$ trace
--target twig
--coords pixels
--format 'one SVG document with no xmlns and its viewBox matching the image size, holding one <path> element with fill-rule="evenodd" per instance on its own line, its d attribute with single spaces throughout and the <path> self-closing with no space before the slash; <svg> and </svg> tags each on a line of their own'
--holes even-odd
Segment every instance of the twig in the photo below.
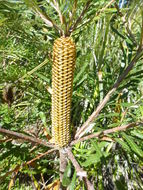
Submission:
<svg viewBox="0 0 143 190">
<path fill-rule="evenodd" d="M 72 146 L 73 145 L 83 141 L 88 140 L 92 138 L 97 138 L 103 135 L 105 135 L 117 132 L 126 130 L 127 129 L 135 127 L 141 125 L 143 125 L 143 123 L 141 122 L 134 122 L 136 123 L 131 123 L 126 125 L 120 126 L 113 128 L 109 129 L 99 132 L 92 134 L 76 140 L 72 141 L 70 145 Z"/>
<path fill-rule="evenodd" d="M 58 27 L 57 26 L 55 27 L 55 24 L 53 22 L 46 14 L 42 13 L 42 11 L 40 11 L 37 7 L 33 7 L 33 9 L 41 18 L 49 27 L 54 27 L 57 29 Z"/>
<path fill-rule="evenodd" d="M 29 71 L 25 74 L 23 74 L 25 75 L 20 78 L 17 80 L 21 82 L 24 78 L 30 75 L 31 75 L 36 71 L 42 67 L 47 64 L 48 60 L 46 58 L 44 61 L 37 66 L 35 67 L 30 71 Z"/>
<path fill-rule="evenodd" d="M 26 77 L 31 75 L 35 72 L 42 67 L 47 64 L 48 60 L 46 58 L 44 61 L 30 71 L 29 71 L 25 74 L 23 75 L 25 76 L 23 76 L 16 81 L 17 82 L 22 82 Z M 47 87 L 46 87 L 49 93 L 52 94 L 52 88 L 51 87 L 47 85 Z"/>
<path fill-rule="evenodd" d="M 20 165 L 18 165 L 12 170 L 6 173 L 4 176 L 0 177 L 0 181 L 5 178 L 12 173 L 16 172 L 17 174 L 17 170 L 18 171 L 27 165 L 29 165 L 33 162 L 41 158 L 54 151 L 58 149 L 51 149 L 46 152 L 42 154 L 37 156 L 31 160 L 27 161 L 27 162 Z"/>
<path fill-rule="evenodd" d="M 45 147 L 49 147 L 56 148 L 56 146 L 46 142 L 46 141 L 33 137 L 26 135 L 16 132 L 1 128 L 0 129 L 0 133 L 6 134 L 8 136 L 14 137 L 20 139 L 24 139 L 22 140 L 34 143 L 45 146 Z"/>
<path fill-rule="evenodd" d="M 111 0 L 107 5 L 100 10 L 101 11 L 97 13 L 96 16 L 98 15 L 105 10 L 107 9 L 105 8 L 108 8 L 114 1 L 115 3 L 115 0 Z"/>
<path fill-rule="evenodd" d="M 57 26 L 53 20 L 46 14 L 42 12 L 40 8 L 39 8 L 35 2 L 35 1 L 32 0 L 31 2 L 31 6 L 35 12 L 36 13 L 40 16 L 43 21 L 50 27 L 54 27 L 59 33 L 62 33 L 62 29 L 58 26 Z"/>
<path fill-rule="evenodd" d="M 136 54 L 135 56 L 128 66 L 124 71 L 119 77 L 115 83 L 112 88 L 107 94 L 102 101 L 98 106 L 97 108 L 91 115 L 87 120 L 77 132 L 75 136 L 76 140 L 77 139 L 81 137 L 85 134 L 88 129 L 89 126 L 97 117 L 102 109 L 103 109 L 106 104 L 110 99 L 111 96 L 116 90 L 119 86 L 120 84 L 125 78 L 132 69 L 133 67 L 136 63 L 141 57 L 143 53 L 143 49 L 138 49 Z"/>
<path fill-rule="evenodd" d="M 72 10 L 70 14 L 70 19 L 69 23 L 72 23 L 73 21 L 73 19 L 75 15 L 77 7 L 77 1 L 79 0 L 74 0 L 73 7 L 72 5 Z"/>
<path fill-rule="evenodd" d="M 53 6 L 57 12 L 58 12 L 61 24 L 65 23 L 64 22 L 63 16 L 60 9 L 59 4 L 56 0 L 53 0 L 53 2 L 55 6 Z"/>
<path fill-rule="evenodd" d="M 19 170 L 16 170 L 16 171 L 12 173 L 11 179 L 8 186 L 8 190 L 11 190 L 12 186 L 13 186 L 17 175 Z"/>
<path fill-rule="evenodd" d="M 65 150 L 64 149 L 60 149 L 59 151 L 60 155 L 60 181 L 62 184 L 63 177 L 67 164 L 67 154 Z"/>
<path fill-rule="evenodd" d="M 25 165 L 29 165 L 33 162 L 47 155 L 48 154 L 49 154 L 54 151 L 58 149 L 51 149 L 49 150 L 48 151 L 37 156 L 31 160 L 26 162 L 24 165 L 25 167 Z"/>
<path fill-rule="evenodd" d="M 12 141 L 14 139 L 10 138 L 5 138 L 7 139 L 0 139 L 0 143 Z"/>
<path fill-rule="evenodd" d="M 107 9 L 105 8 L 108 8 L 111 4 L 115 2 L 115 0 L 111 0 L 106 6 L 99 10 L 96 14 L 92 16 L 93 17 L 87 20 L 82 24 L 78 27 L 76 28 L 78 29 L 87 24 L 91 22 L 94 18 L 98 16 L 105 10 Z"/>
<path fill-rule="evenodd" d="M 83 170 L 78 163 L 73 154 L 71 151 L 71 148 L 67 148 L 66 150 L 68 157 L 71 161 L 73 165 L 74 166 L 78 176 L 79 176 L 80 179 L 84 179 L 82 180 L 84 181 L 87 188 L 87 190 L 94 190 L 93 184 L 90 184 L 92 183 L 88 180 L 87 176 L 86 171 Z"/>
<path fill-rule="evenodd" d="M 73 25 L 70 27 L 69 32 L 70 33 L 72 33 L 76 28 L 81 21 L 84 15 L 85 14 L 89 7 L 91 2 L 93 1 L 89 0 L 88 0 L 85 6 L 80 15 Z"/>
<path fill-rule="evenodd" d="M 134 105 L 130 107 L 128 107 L 122 112 L 122 116 L 120 122 L 121 124 L 123 120 L 128 112 L 129 108 L 131 108 L 141 101 L 143 98 L 143 94 L 135 103 L 134 101 Z"/>
<path fill-rule="evenodd" d="M 89 180 L 85 177 L 83 177 L 83 180 L 87 188 L 87 190 L 94 190 L 94 187 Z"/>
<path fill-rule="evenodd" d="M 130 39 L 131 39 L 135 46 L 137 46 L 137 43 L 135 38 L 133 34 L 132 33 L 131 29 L 129 27 L 129 18 L 126 22 L 126 20 L 120 9 L 118 4 L 115 2 L 115 8 L 116 8 L 118 13 L 120 16 L 122 20 L 125 25 L 125 27 L 129 35 Z"/>
</svg>

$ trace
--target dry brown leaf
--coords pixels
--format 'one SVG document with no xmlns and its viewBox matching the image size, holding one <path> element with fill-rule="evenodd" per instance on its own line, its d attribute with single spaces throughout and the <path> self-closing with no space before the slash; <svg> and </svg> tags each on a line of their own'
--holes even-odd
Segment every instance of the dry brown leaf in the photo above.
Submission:
<svg viewBox="0 0 143 190">
<path fill-rule="evenodd" d="M 60 188 L 60 183 L 59 179 L 57 180 L 56 180 L 52 183 L 48 185 L 46 190 L 59 190 Z"/>
</svg>

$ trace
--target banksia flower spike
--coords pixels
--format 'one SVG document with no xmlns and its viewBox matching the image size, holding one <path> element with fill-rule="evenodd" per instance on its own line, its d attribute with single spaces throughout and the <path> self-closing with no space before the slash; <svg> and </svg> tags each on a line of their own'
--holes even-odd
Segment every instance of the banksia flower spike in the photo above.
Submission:
<svg viewBox="0 0 143 190">
<path fill-rule="evenodd" d="M 52 77 L 52 138 L 55 144 L 61 147 L 67 146 L 70 141 L 70 117 L 71 103 L 72 93 L 73 77 L 75 65 L 75 58 L 76 52 L 75 45 L 71 38 L 69 37 L 61 37 L 57 39 L 56 39 L 54 43 L 53 50 L 53 56 Z"/>
</svg>

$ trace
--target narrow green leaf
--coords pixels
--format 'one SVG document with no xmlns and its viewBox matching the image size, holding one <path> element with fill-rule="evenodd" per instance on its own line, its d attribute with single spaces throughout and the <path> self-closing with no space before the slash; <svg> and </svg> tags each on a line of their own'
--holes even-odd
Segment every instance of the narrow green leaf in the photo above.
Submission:
<svg viewBox="0 0 143 190">
<path fill-rule="evenodd" d="M 50 79 L 41 74 L 37 72 L 33 73 L 41 79 L 49 83 L 50 81 Z"/>
<path fill-rule="evenodd" d="M 74 172 L 71 183 L 70 182 L 69 190 L 75 190 L 76 184 L 76 171 L 74 171 Z"/>
<path fill-rule="evenodd" d="M 82 166 L 87 167 L 93 164 L 98 164 L 96 163 L 100 162 L 100 158 L 101 158 L 99 154 L 91 154 L 88 158 L 87 156 L 87 160 L 85 162 L 81 163 Z"/>
<path fill-rule="evenodd" d="M 143 116 L 143 106 L 138 107 L 140 108 L 141 115 Z"/>
<path fill-rule="evenodd" d="M 103 155 L 99 147 L 96 139 L 94 140 L 95 141 L 91 140 L 90 139 L 91 143 L 95 149 L 96 150 L 96 154 L 100 156 L 98 157 L 102 157 Z"/>
<path fill-rule="evenodd" d="M 62 184 L 65 188 L 66 187 L 70 184 L 71 180 L 70 178 L 71 174 L 71 165 L 69 162 L 66 168 L 63 176 Z"/>
<path fill-rule="evenodd" d="M 132 140 L 130 136 L 125 134 L 126 133 L 122 133 L 123 138 L 126 140 L 132 150 L 133 152 L 134 150 L 134 154 L 135 153 L 139 156 L 143 158 L 143 152 L 136 143 Z"/>
<path fill-rule="evenodd" d="M 131 131 L 131 134 L 141 139 L 143 139 L 143 134 L 141 132 L 137 131 Z"/>
<path fill-rule="evenodd" d="M 129 146 L 128 146 L 126 142 L 123 141 L 118 138 L 114 138 L 114 140 L 120 144 L 125 151 L 131 152 L 131 150 Z"/>
<path fill-rule="evenodd" d="M 81 76 L 84 72 L 86 68 L 89 64 L 88 62 L 84 64 L 82 68 L 81 68 L 79 73 L 75 76 L 74 80 L 74 84 L 75 83 L 79 80 Z"/>
<path fill-rule="evenodd" d="M 46 121 L 46 117 L 44 113 L 45 112 L 39 112 L 39 115 L 45 127 L 47 126 Z"/>
</svg>

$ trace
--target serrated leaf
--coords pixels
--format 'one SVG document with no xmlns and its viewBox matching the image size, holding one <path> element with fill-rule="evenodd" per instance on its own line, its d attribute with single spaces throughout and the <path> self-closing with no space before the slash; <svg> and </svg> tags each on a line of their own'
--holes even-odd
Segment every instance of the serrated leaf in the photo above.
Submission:
<svg viewBox="0 0 143 190">
<path fill-rule="evenodd" d="M 98 144 L 98 145 L 100 149 L 101 149 L 108 146 L 110 143 L 110 142 L 103 141 Z"/>
<path fill-rule="evenodd" d="M 85 162 L 81 163 L 82 166 L 87 167 L 93 164 L 97 164 L 99 161 L 100 163 L 100 159 L 102 157 L 98 154 L 91 154 L 88 158 L 87 156 L 87 160 Z"/>
<path fill-rule="evenodd" d="M 121 106 L 126 107 L 130 107 L 134 105 L 133 103 L 123 102 L 125 103 L 120 103 Z"/>
<path fill-rule="evenodd" d="M 80 78 L 89 64 L 88 62 L 84 64 L 80 70 L 80 72 L 76 75 L 74 79 L 74 83 L 76 83 Z"/>
<path fill-rule="evenodd" d="M 123 141 L 118 138 L 114 138 L 114 140 L 120 144 L 125 151 L 131 152 L 131 150 L 127 143 Z"/>
<path fill-rule="evenodd" d="M 90 139 L 91 143 L 95 149 L 96 150 L 96 154 L 100 156 L 98 157 L 102 157 L 103 155 L 99 147 L 96 139 L 94 140 L 95 141 L 91 140 Z"/>
<path fill-rule="evenodd" d="M 143 152 L 136 143 L 132 140 L 130 136 L 125 134 L 126 133 L 122 133 L 123 138 L 126 140 L 132 150 L 133 152 L 134 150 L 134 154 L 135 153 L 139 156 L 143 158 Z"/>
<path fill-rule="evenodd" d="M 143 139 L 143 135 L 140 131 L 140 133 L 137 131 L 131 131 L 131 134 L 141 139 Z"/>
</svg>

